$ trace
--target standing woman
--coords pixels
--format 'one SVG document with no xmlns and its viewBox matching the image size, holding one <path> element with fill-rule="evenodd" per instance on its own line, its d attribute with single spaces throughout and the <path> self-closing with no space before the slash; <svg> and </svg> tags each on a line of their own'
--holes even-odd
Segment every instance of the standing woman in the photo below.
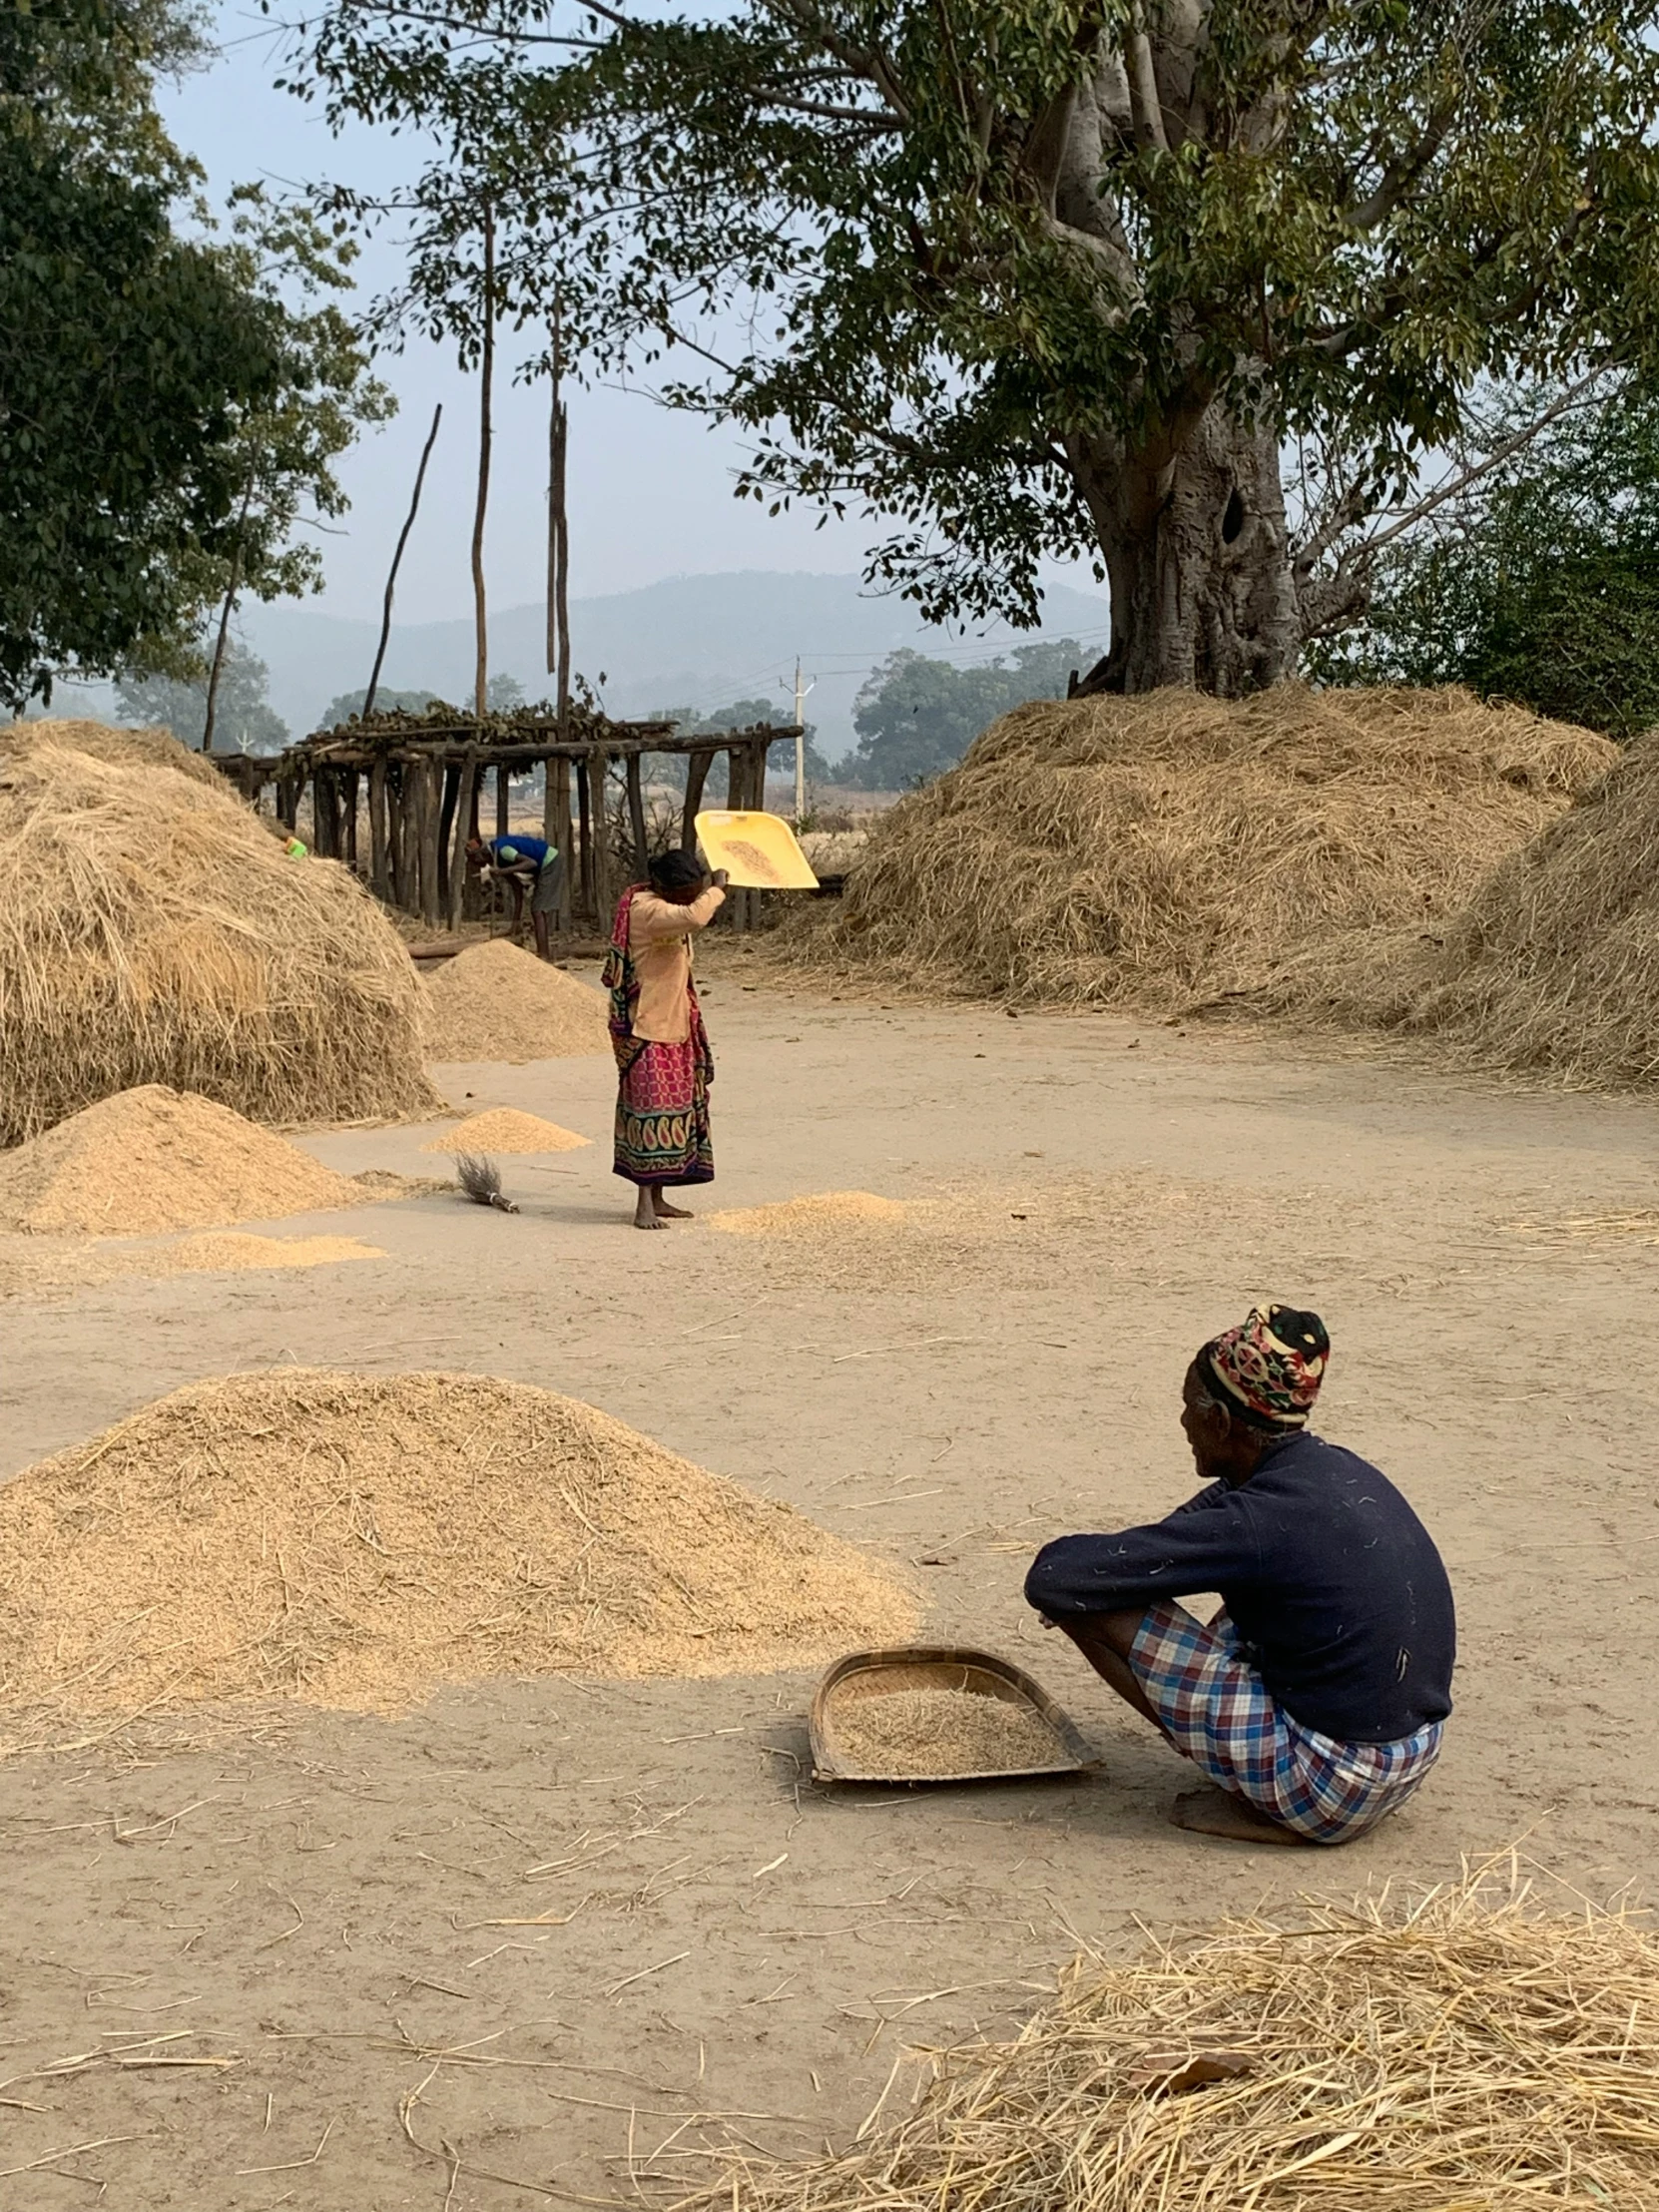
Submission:
<svg viewBox="0 0 1659 2212">
<path fill-rule="evenodd" d="M 706 926 L 725 900 L 725 871 L 709 876 L 696 855 L 675 849 L 649 861 L 649 883 L 630 886 L 619 901 L 603 980 L 610 994 L 609 1025 L 620 1076 L 613 1172 L 639 1188 L 634 1227 L 657 1231 L 669 1220 L 691 1218 L 666 1200 L 664 1191 L 714 1180 L 708 1096 L 714 1065 L 692 976 L 691 933 Z"/>
</svg>

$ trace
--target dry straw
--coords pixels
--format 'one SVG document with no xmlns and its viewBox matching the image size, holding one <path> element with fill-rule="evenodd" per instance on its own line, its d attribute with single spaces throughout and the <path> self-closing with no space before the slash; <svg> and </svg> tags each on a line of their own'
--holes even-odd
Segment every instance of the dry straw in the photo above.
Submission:
<svg viewBox="0 0 1659 2212">
<path fill-rule="evenodd" d="M 717 1675 L 819 1664 L 856 1645 L 906 1640 L 918 1622 L 914 1597 L 882 1565 L 794 1511 L 688 1462 L 604 1413 L 541 1388 L 462 1374 L 367 1377 L 294 1369 L 199 1383 L 165 1397 L 96 1438 L 16 1475 L 0 1492 L 0 1739 L 13 1745 L 72 1741 L 207 1700 L 288 1697 L 345 1709 L 396 1710 L 445 1681 L 568 1670 L 604 1676 Z"/>
<path fill-rule="evenodd" d="M 999 721 L 974 744 L 961 766 L 896 805 L 873 832 L 836 915 L 798 924 L 804 949 L 822 961 L 866 957 L 914 982 L 1053 1002 L 1177 1004 L 1263 984 L 1294 951 L 1338 933 L 1441 918 L 1466 900 L 1485 871 L 1544 828 L 1616 757 L 1607 740 L 1517 709 L 1484 707 L 1462 691 L 1313 691 L 1291 684 L 1233 703 L 1181 692 L 1028 705 Z"/>
<path fill-rule="evenodd" d="M 1550 1075 L 1578 1086 L 1651 1086 L 1659 1077 L 1659 732 L 1635 740 L 1609 773 L 1535 839 L 1497 865 L 1446 931 L 1396 933 L 1343 958 L 1313 954 L 1292 967 L 1271 994 L 1274 1003 L 1327 1019 L 1433 1035 L 1469 1061 Z"/>
<path fill-rule="evenodd" d="M 1659 2202 L 1659 1943 L 1646 1928 L 1616 1912 L 1541 1918 L 1519 1888 L 1468 1880 L 1407 1904 L 1386 1895 L 1347 1910 L 1311 1906 L 1292 1926 L 1250 1918 L 1111 1969 L 1080 1960 L 1064 1975 L 1059 1996 L 1010 2043 L 973 2043 L 942 2054 L 912 2116 L 823 2160 L 785 2163 L 741 2151 L 717 2186 L 689 2201 L 717 2212 L 1515 2212 L 1546 2205 L 1560 2212 L 1650 2212 Z"/>
<path fill-rule="evenodd" d="M 11 725 L 0 745 L 0 1142 L 15 1144 L 110 1093 L 153 1082 L 202 1093 L 258 1119 L 293 1122 L 406 1116 L 438 1105 L 420 1067 L 417 982 L 399 938 L 347 870 L 329 861 L 294 861 L 223 780 L 165 734 L 52 723 Z"/>
</svg>

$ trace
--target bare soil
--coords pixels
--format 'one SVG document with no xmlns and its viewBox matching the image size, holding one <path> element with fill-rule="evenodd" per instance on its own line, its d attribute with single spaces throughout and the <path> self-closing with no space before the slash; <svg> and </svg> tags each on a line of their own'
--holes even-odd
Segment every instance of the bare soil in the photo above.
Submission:
<svg viewBox="0 0 1659 2212">
<path fill-rule="evenodd" d="M 503 1164 L 516 1218 L 430 1192 L 375 1213 L 380 1259 L 292 1273 L 116 1281 L 19 1299 L 2 1310 L 0 1473 L 9 1474 L 195 1379 L 290 1362 L 365 1370 L 466 1369 L 568 1391 L 920 1575 L 931 1602 L 924 1635 L 998 1650 L 1037 1675 L 1103 1756 L 1103 1773 L 1053 1786 L 835 1793 L 811 1782 L 804 1727 L 812 1676 L 598 1684 L 564 1676 L 452 1686 L 401 1719 L 250 1708 L 197 1737 L 180 1717 L 79 1753 L 0 1766 L 0 1850 L 8 1905 L 0 1965 L 0 2207 L 148 2212 L 435 2212 L 631 2198 L 629 2161 L 690 2186 L 731 2134 L 780 2151 L 845 2139 L 882 2094 L 900 2051 L 1009 2024 L 1082 1942 L 1119 1956 L 1161 1932 L 1295 1896 L 1441 1877 L 1508 1848 L 1594 1895 L 1651 1887 L 1659 1860 L 1659 1752 L 1649 1718 L 1659 1499 L 1652 1466 L 1659 1246 L 1587 1225 L 1656 1207 L 1654 1104 L 1478 1088 L 1419 1067 L 1290 1050 L 1281 1040 L 963 1005 L 886 1007 L 792 991 L 729 956 L 709 979 L 719 1183 L 693 1207 L 753 1208 L 839 1189 L 909 1202 L 905 1218 L 827 1220 L 821 1238 L 635 1233 L 607 1152 L 613 1075 L 601 1057 L 440 1069 L 452 1108 L 519 1107 L 593 1139 L 589 1151 Z M 1048 1534 L 1157 1514 L 1193 1487 L 1175 1415 L 1191 1349 L 1266 1292 L 1322 1309 L 1336 1344 L 1320 1426 L 1377 1459 L 1411 1495 L 1445 1550 L 1460 1605 L 1458 1704 L 1438 1772 L 1402 1816 L 1339 1853 L 1262 1850 L 1178 1832 L 1165 1816 L 1189 1775 L 1022 1605 L 1025 1560 Z M 300 1140 L 332 1168 L 420 1173 L 432 1124 Z M 289 1221 L 285 1233 L 355 1231 L 360 1215 Z"/>
</svg>

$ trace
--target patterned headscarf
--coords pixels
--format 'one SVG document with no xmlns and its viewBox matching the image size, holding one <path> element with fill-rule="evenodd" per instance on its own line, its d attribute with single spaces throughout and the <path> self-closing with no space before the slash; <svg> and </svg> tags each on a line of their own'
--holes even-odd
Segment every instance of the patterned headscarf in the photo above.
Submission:
<svg viewBox="0 0 1659 2212">
<path fill-rule="evenodd" d="M 1237 1408 L 1258 1425 L 1289 1431 L 1302 1427 L 1309 1417 L 1329 1364 L 1330 1339 L 1319 1315 L 1276 1304 L 1254 1308 L 1246 1321 L 1206 1345 L 1199 1355 L 1199 1369 L 1216 1383 L 1224 1403 Z"/>
</svg>

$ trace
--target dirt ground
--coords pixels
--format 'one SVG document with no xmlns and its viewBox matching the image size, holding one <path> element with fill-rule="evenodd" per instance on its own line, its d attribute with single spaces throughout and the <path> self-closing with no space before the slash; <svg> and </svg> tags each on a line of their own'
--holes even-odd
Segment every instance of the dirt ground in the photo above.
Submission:
<svg viewBox="0 0 1659 2212">
<path fill-rule="evenodd" d="M 728 962 L 709 987 L 720 1180 L 704 1209 L 847 1188 L 927 1201 L 914 1226 L 803 1243 L 746 1241 L 697 1226 L 642 1238 L 608 1166 L 612 1073 L 603 1059 L 440 1070 L 456 1106 L 520 1105 L 593 1137 L 593 1150 L 504 1166 L 516 1220 L 433 1195 L 355 1215 L 283 1222 L 280 1233 L 366 1232 L 384 1259 L 307 1271 L 133 1281 L 2 1306 L 5 1475 L 194 1378 L 280 1363 L 487 1371 L 571 1392 L 888 1556 L 925 1587 L 929 1634 L 995 1648 L 1036 1672 L 1101 1752 L 1104 1772 L 1058 1786 L 836 1796 L 806 1773 L 807 1676 L 667 1682 L 483 1681 L 392 1722 L 302 1709 L 183 1723 L 173 1747 L 25 1759 L 0 1769 L 5 1929 L 0 1974 L 0 2205 L 220 2212 L 434 2212 L 655 2196 L 647 2171 L 694 2187 L 723 2139 L 809 2152 L 911 2089 L 905 2050 L 1008 2026 L 1082 1944 L 1110 1953 L 1233 1908 L 1439 1877 L 1507 1846 L 1592 1895 L 1654 1885 L 1659 1761 L 1650 1717 L 1659 1494 L 1652 1465 L 1659 1245 L 1561 1223 L 1658 1203 L 1653 1104 L 1491 1091 L 1420 1069 L 1304 1052 L 1269 1038 L 966 1007 L 877 1006 L 790 992 Z M 1021 1604 L 1024 1561 L 1047 1534 L 1155 1515 L 1194 1486 L 1176 1421 L 1179 1377 L 1195 1346 L 1264 1292 L 1320 1307 L 1336 1342 L 1320 1426 L 1389 1470 L 1439 1538 L 1459 1599 L 1462 1656 L 1444 1760 L 1398 1821 L 1339 1853 L 1259 1852 L 1181 1834 L 1164 1817 L 1184 1773 Z M 424 1128 L 305 1139 L 329 1163 L 431 1173 Z"/>
</svg>

